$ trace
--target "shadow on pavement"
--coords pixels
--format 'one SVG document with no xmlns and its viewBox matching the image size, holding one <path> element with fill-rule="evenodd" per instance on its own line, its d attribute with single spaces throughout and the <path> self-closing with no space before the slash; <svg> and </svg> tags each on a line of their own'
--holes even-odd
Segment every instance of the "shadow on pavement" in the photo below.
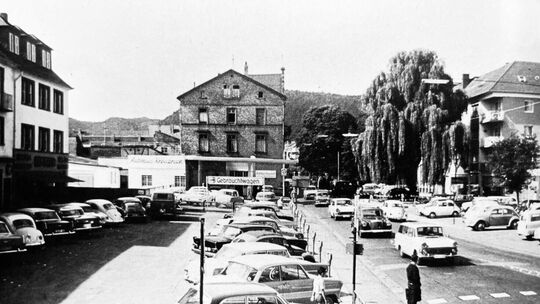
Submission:
<svg viewBox="0 0 540 304">
<path fill-rule="evenodd" d="M 429 260 L 429 259 L 421 261 L 421 265 L 428 267 L 455 267 L 468 266 L 472 266 L 476 265 L 469 259 L 465 257 L 459 256 L 457 256 L 452 259 L 436 259 L 438 260 L 433 259 Z"/>
</svg>

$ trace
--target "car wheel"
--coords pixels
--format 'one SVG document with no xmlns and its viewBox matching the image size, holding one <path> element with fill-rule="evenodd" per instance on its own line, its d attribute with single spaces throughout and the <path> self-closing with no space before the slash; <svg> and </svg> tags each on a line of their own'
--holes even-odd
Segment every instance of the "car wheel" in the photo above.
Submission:
<svg viewBox="0 0 540 304">
<path fill-rule="evenodd" d="M 459 217 L 459 212 L 455 211 L 452 213 L 453 218 L 454 217 Z"/>
<path fill-rule="evenodd" d="M 432 212 L 429 214 L 429 218 L 433 218 L 432 219 L 436 217 L 436 214 L 433 212 Z"/>
<path fill-rule="evenodd" d="M 518 222 L 519 221 L 516 220 L 512 221 L 509 227 L 511 229 L 517 229 L 518 223 Z"/>
<path fill-rule="evenodd" d="M 479 222 L 475 224 L 477 225 L 474 226 L 474 230 L 479 231 L 481 231 L 485 229 L 485 223 L 482 221 Z"/>
<path fill-rule="evenodd" d="M 329 304 L 333 304 L 335 303 L 334 299 L 330 296 L 326 296 L 326 303 Z"/>
</svg>

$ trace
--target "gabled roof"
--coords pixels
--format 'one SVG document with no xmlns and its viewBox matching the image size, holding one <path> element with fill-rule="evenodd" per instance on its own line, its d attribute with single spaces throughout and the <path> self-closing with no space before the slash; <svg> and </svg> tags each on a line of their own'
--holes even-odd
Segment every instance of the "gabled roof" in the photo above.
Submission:
<svg viewBox="0 0 540 304">
<path fill-rule="evenodd" d="M 465 92 L 469 98 L 474 98 L 489 93 L 511 93 L 534 94 L 540 94 L 540 63 L 532 62 L 514 61 L 514 62 L 505 64 L 505 65 L 495 70 L 485 74 L 475 79 L 465 88 Z"/>
<path fill-rule="evenodd" d="M 229 73 L 234 73 L 235 75 L 240 77 L 266 89 L 267 90 L 279 96 L 282 100 L 286 100 L 286 96 L 278 91 L 252 78 L 242 74 L 232 69 L 229 70 L 221 74 L 219 74 L 215 77 L 197 86 L 178 96 L 177 99 L 180 100 L 182 99 L 189 94 L 201 87 L 219 78 L 223 77 Z"/>
</svg>

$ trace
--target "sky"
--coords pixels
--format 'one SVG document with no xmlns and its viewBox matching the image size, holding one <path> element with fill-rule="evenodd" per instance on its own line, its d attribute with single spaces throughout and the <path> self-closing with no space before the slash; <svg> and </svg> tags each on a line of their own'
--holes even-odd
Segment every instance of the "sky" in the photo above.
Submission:
<svg viewBox="0 0 540 304">
<path fill-rule="evenodd" d="M 516 60 L 540 62 L 540 27 L 538 21 L 540 1 L 407 0 L 344 1 L 238 0 L 143 0 L 25 0 L 2 0 L 1 11 L 8 13 L 10 22 L 33 34 L 53 48 L 52 61 L 55 72 L 74 88 L 69 94 L 69 116 L 80 120 L 102 121 L 110 117 L 137 117 L 164 118 L 178 108 L 177 96 L 199 84 L 231 68 L 243 73 L 244 62 L 248 62 L 249 72 L 255 74 L 280 73 L 280 67 L 285 67 L 285 89 L 356 95 L 362 95 L 378 73 L 387 70 L 389 59 L 401 50 L 426 49 L 435 51 L 444 63 L 446 72 L 459 82 L 464 72 L 476 77 Z"/>
</svg>

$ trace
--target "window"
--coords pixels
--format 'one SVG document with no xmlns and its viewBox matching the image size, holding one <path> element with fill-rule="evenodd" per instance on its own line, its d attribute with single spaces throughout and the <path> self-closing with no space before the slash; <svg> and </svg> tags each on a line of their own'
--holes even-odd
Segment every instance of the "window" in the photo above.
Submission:
<svg viewBox="0 0 540 304">
<path fill-rule="evenodd" d="M 54 113 L 63 114 L 63 104 L 64 106 L 63 99 L 63 92 L 56 90 L 54 90 L 53 99 L 54 97 L 53 111 Z"/>
<path fill-rule="evenodd" d="M 206 108 L 199 108 L 199 123 L 206 124 L 208 124 L 208 109 Z"/>
<path fill-rule="evenodd" d="M 527 113 L 533 113 L 534 111 L 534 106 L 532 101 L 530 101 L 526 100 L 525 102 L 524 100 L 524 112 Z"/>
<path fill-rule="evenodd" d="M 488 136 L 494 137 L 498 137 L 501 136 L 501 129 L 500 125 L 492 125 L 494 126 L 490 126 L 488 130 Z"/>
<path fill-rule="evenodd" d="M 525 126 L 524 127 L 524 137 L 532 137 L 533 133 L 533 127 L 531 125 L 527 125 Z"/>
<path fill-rule="evenodd" d="M 41 62 L 42 66 L 50 69 L 51 67 L 51 61 L 50 52 L 46 51 L 47 50 L 42 50 L 41 53 Z"/>
<path fill-rule="evenodd" d="M 42 110 L 50 111 L 50 89 L 49 87 L 42 84 L 39 84 L 39 96 L 38 105 L 39 109 L 44 109 Z"/>
<path fill-rule="evenodd" d="M 186 185 L 186 176 L 175 176 L 174 179 L 174 186 L 177 187 L 185 187 Z"/>
<path fill-rule="evenodd" d="M 33 62 L 36 62 L 36 46 L 33 44 L 29 42 L 27 42 L 26 45 L 26 55 L 27 59 Z"/>
<path fill-rule="evenodd" d="M 142 186 L 152 186 L 152 175 L 142 175 Z"/>
<path fill-rule="evenodd" d="M 239 85 L 233 85 L 232 97 L 235 98 L 239 98 L 240 96 L 240 89 Z"/>
<path fill-rule="evenodd" d="M 199 134 L 199 152 L 209 152 L 209 138 L 207 133 L 202 133 L 204 134 Z"/>
<path fill-rule="evenodd" d="M 5 134 L 4 136 L 5 130 L 5 122 L 4 117 L 0 116 L 0 144 L 1 146 L 5 145 Z"/>
<path fill-rule="evenodd" d="M 34 150 L 34 126 L 32 125 L 25 124 L 21 124 L 21 149 L 24 150 Z"/>
<path fill-rule="evenodd" d="M 281 273 L 282 279 L 283 281 L 290 280 L 308 279 L 308 278 L 304 271 L 297 265 L 285 265 L 281 266 Z"/>
<path fill-rule="evenodd" d="M 51 67 L 51 54 L 50 52 L 46 52 L 46 67 L 50 69 Z"/>
<path fill-rule="evenodd" d="M 201 90 L 200 93 L 200 97 L 201 99 L 205 99 L 207 98 L 205 90 Z"/>
<path fill-rule="evenodd" d="M 261 134 L 257 134 L 256 137 L 255 148 L 255 152 L 258 153 L 266 153 L 267 151 L 266 139 L 266 135 Z"/>
<path fill-rule="evenodd" d="M 31 80 L 26 78 L 22 78 L 22 85 L 21 104 L 26 105 L 34 107 L 35 102 L 34 98 L 35 82 Z"/>
<path fill-rule="evenodd" d="M 223 85 L 223 97 L 226 98 L 230 98 L 231 96 L 231 91 L 228 85 Z"/>
<path fill-rule="evenodd" d="M 9 33 L 9 50 L 13 53 L 17 54 L 17 56 L 20 52 L 19 51 L 19 38 L 18 36 L 13 34 L 14 33 Z"/>
<path fill-rule="evenodd" d="M 230 124 L 236 124 L 236 108 L 227 108 L 227 123 Z"/>
<path fill-rule="evenodd" d="M 63 153 L 63 131 L 54 130 L 53 135 L 53 152 L 58 153 Z"/>
<path fill-rule="evenodd" d="M 38 150 L 42 152 L 49 152 L 50 150 L 50 129 L 46 128 L 39 127 L 38 130 Z"/>
<path fill-rule="evenodd" d="M 281 279 L 279 266 L 273 266 L 266 268 L 261 274 L 259 279 L 259 283 L 280 281 Z"/>
<path fill-rule="evenodd" d="M 237 135 L 233 134 L 228 134 L 227 137 L 227 152 L 230 153 L 237 153 L 238 151 Z"/>
<path fill-rule="evenodd" d="M 259 99 L 264 97 L 264 95 L 263 91 L 259 91 L 257 96 Z"/>
<path fill-rule="evenodd" d="M 266 109 L 262 108 L 258 108 L 257 110 L 256 108 L 256 125 L 265 125 L 266 117 Z"/>
</svg>

